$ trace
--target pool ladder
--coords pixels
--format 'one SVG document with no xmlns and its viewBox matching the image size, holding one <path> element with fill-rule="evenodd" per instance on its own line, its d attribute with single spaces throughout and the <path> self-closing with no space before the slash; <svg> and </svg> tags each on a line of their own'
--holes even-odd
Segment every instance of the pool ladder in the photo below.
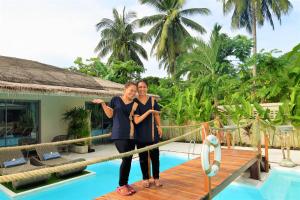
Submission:
<svg viewBox="0 0 300 200">
<path fill-rule="evenodd" d="M 196 141 L 194 140 L 190 140 L 188 150 L 188 159 L 190 159 L 190 154 L 194 154 L 195 153 L 195 149 Z M 192 150 L 194 151 L 191 152 L 191 148 L 193 144 L 193 146 Z"/>
</svg>

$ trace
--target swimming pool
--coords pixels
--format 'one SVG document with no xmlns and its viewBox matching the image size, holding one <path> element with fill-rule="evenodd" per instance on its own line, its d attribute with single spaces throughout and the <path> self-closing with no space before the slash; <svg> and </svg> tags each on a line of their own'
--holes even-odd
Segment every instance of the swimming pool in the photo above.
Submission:
<svg viewBox="0 0 300 200">
<path fill-rule="evenodd" d="M 119 161 L 113 161 L 109 162 L 91 165 L 86 168 L 90 171 L 95 172 L 95 174 L 55 186 L 45 189 L 20 196 L 14 198 L 14 200 L 54 200 L 58 199 L 71 200 L 91 200 L 104 194 L 114 191 L 117 186 L 118 178 Z M 283 170 L 273 169 L 265 182 L 259 188 L 247 185 L 234 183 L 231 184 L 224 190 L 213 199 L 215 200 L 295 200 L 300 199 L 299 195 L 300 187 L 300 173 L 294 173 Z M 183 163 L 188 160 L 187 156 L 184 154 L 161 152 L 161 171 L 165 170 Z M 132 164 L 132 169 L 130 175 L 130 183 L 131 183 L 141 180 L 141 173 L 138 160 L 136 158 Z M 0 190 L 0 200 L 11 200 L 5 193 Z"/>
<path fill-rule="evenodd" d="M 240 200 L 238 199 L 245 200 L 295 200 L 300 199 L 299 190 L 300 192 L 300 173 L 290 172 L 292 171 L 281 170 L 275 169 L 271 171 L 269 176 L 262 186 L 258 188 L 241 184 L 236 184 L 234 183 L 230 185 L 224 190 L 213 199 L 215 200 Z"/>
<path fill-rule="evenodd" d="M 32 193 L 20 196 L 13 198 L 16 200 L 54 200 L 58 199 L 71 200 L 91 200 L 102 195 L 115 190 L 118 184 L 119 161 L 112 161 L 108 162 L 91 165 L 86 168 L 90 171 L 95 172 L 95 174 L 90 176 L 80 178 L 79 180 L 75 180 L 59 185 L 39 191 L 33 192 Z M 183 163 L 188 160 L 187 155 L 178 154 L 162 152 L 160 158 L 161 164 L 160 162 L 161 171 L 163 171 L 170 168 Z M 142 179 L 142 176 L 138 160 L 136 159 L 132 162 L 132 167 L 130 175 L 130 183 L 138 181 Z M 11 200 L 5 193 L 0 190 L 0 200 Z"/>
</svg>

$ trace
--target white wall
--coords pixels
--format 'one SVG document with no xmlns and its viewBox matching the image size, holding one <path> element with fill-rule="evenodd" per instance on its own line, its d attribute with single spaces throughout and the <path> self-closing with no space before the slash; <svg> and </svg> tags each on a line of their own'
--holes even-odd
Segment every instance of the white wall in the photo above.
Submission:
<svg viewBox="0 0 300 200">
<path fill-rule="evenodd" d="M 67 133 L 67 123 L 62 119 L 63 113 L 72 108 L 77 106 L 84 106 L 86 101 L 91 101 L 94 97 L 66 96 L 57 96 L 45 95 L 33 93 L 29 94 L 15 93 L 17 94 L 0 91 L 0 99 L 36 100 L 40 100 L 40 124 L 41 138 L 41 142 L 47 142 L 51 141 L 53 137 L 59 135 Z M 109 97 L 100 97 L 109 100 Z"/>
</svg>

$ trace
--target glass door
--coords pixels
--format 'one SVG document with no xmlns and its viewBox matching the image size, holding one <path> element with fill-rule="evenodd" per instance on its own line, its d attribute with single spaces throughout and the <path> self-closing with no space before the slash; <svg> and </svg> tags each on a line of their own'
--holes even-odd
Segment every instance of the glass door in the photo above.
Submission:
<svg viewBox="0 0 300 200">
<path fill-rule="evenodd" d="M 39 139 L 39 101 L 31 101 L 9 100 L 1 100 L 0 103 L 0 146 L 11 146 L 29 144 L 37 143 Z"/>
<path fill-rule="evenodd" d="M 6 146 L 6 134 L 7 130 L 6 123 L 6 109 L 5 102 L 1 101 L 0 101 L 0 147 L 2 146 Z"/>
</svg>

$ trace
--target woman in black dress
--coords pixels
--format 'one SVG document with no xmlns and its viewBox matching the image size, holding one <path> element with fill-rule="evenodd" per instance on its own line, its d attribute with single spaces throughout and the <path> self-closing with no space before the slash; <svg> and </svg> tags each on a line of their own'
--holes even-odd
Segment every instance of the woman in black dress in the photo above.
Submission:
<svg viewBox="0 0 300 200">
<path fill-rule="evenodd" d="M 105 113 L 108 117 L 113 119 L 112 134 L 111 138 L 112 138 L 119 153 L 122 153 L 134 150 L 135 149 L 134 134 L 134 126 L 132 118 L 133 118 L 134 112 L 137 107 L 137 103 L 133 101 L 136 95 L 137 88 L 135 83 L 130 82 L 125 85 L 125 88 L 123 96 L 117 96 L 113 97 L 108 107 L 103 100 L 99 99 L 93 100 L 93 103 L 101 104 L 103 109 Z M 121 195 L 130 195 L 136 192 L 132 186 L 128 185 L 128 180 L 131 166 L 132 156 L 124 157 L 120 166 L 119 186 L 116 191 Z"/>
<path fill-rule="evenodd" d="M 153 144 L 158 143 L 159 139 L 162 135 L 162 130 L 160 126 L 160 118 L 159 113 L 160 109 L 159 106 L 154 98 L 147 96 L 148 84 L 143 79 L 137 83 L 138 91 L 138 97 L 134 100 L 139 104 L 135 112 L 134 119 L 136 131 L 136 137 L 137 149 L 142 148 Z M 152 164 L 152 170 L 154 181 L 155 186 L 162 186 L 162 185 L 159 179 L 159 148 L 154 148 L 156 149 L 150 150 L 150 156 L 147 151 L 139 154 L 141 168 L 143 176 L 143 186 L 147 188 L 151 186 L 149 181 L 150 175 L 150 170 L 148 166 L 148 162 L 150 162 L 147 157 L 150 157 Z M 147 113 L 151 112 L 151 115 L 147 114 Z"/>
</svg>

